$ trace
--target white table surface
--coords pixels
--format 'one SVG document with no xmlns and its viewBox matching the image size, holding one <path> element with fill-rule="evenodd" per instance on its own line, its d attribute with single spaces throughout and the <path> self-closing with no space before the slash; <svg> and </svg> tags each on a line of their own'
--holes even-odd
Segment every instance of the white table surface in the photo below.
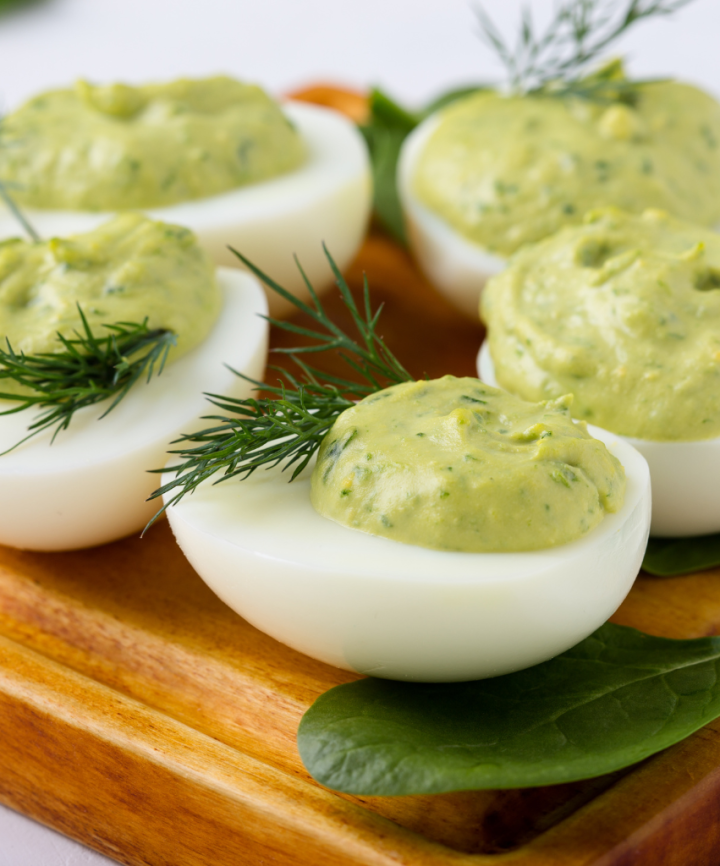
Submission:
<svg viewBox="0 0 720 866">
<path fill-rule="evenodd" d="M 80 77 L 99 82 L 118 80 L 137 82 L 224 72 L 261 83 L 276 94 L 307 83 L 330 80 L 361 88 L 378 83 L 399 98 L 417 104 L 454 85 L 499 79 L 501 70 L 480 42 L 471 0 L 195 0 L 47 0 L 0 17 L 0 110 L 9 111 L 38 90 L 67 84 Z M 637 76 L 677 76 L 720 94 L 720 0 L 697 0 L 673 18 L 641 25 L 619 44 L 619 50 L 628 57 L 630 71 Z M 100 866 L 111 861 L 10 810 L 0 807 L 0 866 Z M 505 32 L 514 26 L 519 0 L 486 0 L 485 6 Z M 541 22 L 553 7 L 553 0 L 534 0 L 530 4 Z"/>
</svg>

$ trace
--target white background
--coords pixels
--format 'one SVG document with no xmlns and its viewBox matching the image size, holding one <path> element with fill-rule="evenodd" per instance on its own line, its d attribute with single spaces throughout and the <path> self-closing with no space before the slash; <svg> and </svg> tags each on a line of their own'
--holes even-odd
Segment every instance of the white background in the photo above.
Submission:
<svg viewBox="0 0 720 866">
<path fill-rule="evenodd" d="M 82 76 L 98 83 L 121 79 L 130 83 L 225 72 L 263 85 L 277 94 L 320 80 L 361 88 L 378 83 L 400 99 L 419 104 L 453 85 L 498 80 L 502 71 L 480 40 L 472 0 L 48 0 L 0 17 L 0 110 L 9 111 L 38 90 L 67 84 Z M 635 77 L 676 76 L 720 94 L 720 0 L 697 0 L 673 18 L 642 24 L 618 45 Z M 0 806 L 0 866 L 97 866 L 111 862 Z M 519 0 L 486 0 L 485 7 L 505 33 L 513 31 Z M 539 21 L 546 20 L 553 7 L 553 0 L 530 0 Z"/>
<path fill-rule="evenodd" d="M 403 99 L 422 100 L 449 85 L 497 78 L 501 71 L 478 38 L 473 0 L 50 0 L 0 19 L 0 97 L 7 111 L 36 90 L 68 83 L 81 76 L 97 81 L 124 80 L 131 82 L 224 72 L 260 82 L 277 93 L 301 84 L 325 79 L 362 88 L 379 82 Z M 673 18 L 644 23 L 619 45 L 636 76 L 673 74 L 720 91 L 719 70 L 720 0 L 696 0 Z M 519 0 L 485 0 L 485 6 L 505 32 L 513 32 Z M 529 0 L 540 21 L 547 19 L 554 0 Z"/>
</svg>

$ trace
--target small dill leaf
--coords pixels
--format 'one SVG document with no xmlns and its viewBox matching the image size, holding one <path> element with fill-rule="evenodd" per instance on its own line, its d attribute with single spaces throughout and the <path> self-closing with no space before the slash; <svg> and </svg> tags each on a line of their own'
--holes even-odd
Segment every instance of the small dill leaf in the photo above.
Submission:
<svg viewBox="0 0 720 866">
<path fill-rule="evenodd" d="M 0 413 L 0 417 L 30 409 L 40 409 L 39 413 L 28 427 L 28 435 L 11 447 L 6 453 L 46 429 L 54 428 L 52 442 L 60 431 L 68 428 L 75 413 L 81 409 L 114 398 L 100 417 L 104 417 L 115 408 L 136 382 L 143 378 L 148 381 L 163 370 L 170 348 L 176 344 L 176 334 L 166 329 L 148 329 L 147 320 L 141 323 L 123 322 L 103 326 L 111 333 L 101 337 L 94 335 L 81 308 L 77 306 L 82 326 L 71 338 L 58 333 L 61 351 L 29 355 L 15 351 L 8 339 L 6 349 L 0 348 L 0 382 L 7 380 L 19 385 L 24 393 L 0 392 L 0 399 L 13 401 L 14 405 Z"/>
<path fill-rule="evenodd" d="M 214 425 L 193 433 L 182 435 L 175 443 L 176 465 L 152 472 L 175 474 L 151 495 L 151 500 L 171 493 L 148 527 L 171 505 L 175 504 L 210 477 L 218 484 L 233 477 L 247 478 L 258 469 L 279 466 L 292 470 L 289 481 L 294 480 L 307 465 L 339 415 L 360 399 L 389 385 L 413 380 L 410 375 L 390 351 L 377 331 L 379 310 L 372 312 L 368 283 L 364 282 L 362 312 L 358 307 L 348 285 L 328 250 L 323 248 L 341 296 L 360 335 L 358 342 L 329 318 L 315 290 L 298 264 L 310 297 L 310 304 L 302 301 L 280 286 L 241 254 L 233 250 L 242 263 L 267 286 L 278 293 L 311 319 L 315 326 L 307 328 L 290 321 L 268 318 L 269 322 L 285 332 L 313 339 L 315 344 L 274 350 L 289 357 L 297 365 L 298 373 L 276 368 L 282 377 L 277 384 L 260 382 L 238 373 L 258 391 L 269 393 L 270 397 L 231 398 L 207 393 L 208 401 L 224 414 L 204 417 Z M 360 377 L 360 382 L 324 372 L 313 366 L 303 357 L 327 350 L 336 350 L 349 369 Z"/>
<path fill-rule="evenodd" d="M 528 5 L 521 9 L 518 34 L 514 47 L 510 46 L 484 8 L 478 4 L 475 9 L 482 41 L 493 50 L 504 67 L 510 90 L 518 94 L 563 97 L 571 96 L 594 101 L 609 101 L 613 92 L 619 92 L 624 101 L 631 103 L 630 91 L 642 82 L 625 82 L 622 86 L 616 81 L 616 91 L 606 86 L 581 87 L 589 65 L 594 62 L 634 25 L 643 20 L 669 16 L 689 4 L 693 0 L 559 0 L 552 17 L 543 30 L 536 28 Z"/>
</svg>

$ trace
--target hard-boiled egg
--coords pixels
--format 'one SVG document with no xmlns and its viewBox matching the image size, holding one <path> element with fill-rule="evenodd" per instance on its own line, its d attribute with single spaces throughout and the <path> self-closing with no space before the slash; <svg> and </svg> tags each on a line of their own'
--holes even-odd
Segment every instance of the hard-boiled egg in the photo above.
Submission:
<svg viewBox="0 0 720 866">
<path fill-rule="evenodd" d="M 505 259 L 484 249 L 466 238 L 422 203 L 414 192 L 413 180 L 419 157 L 426 143 L 440 122 L 439 115 L 432 115 L 415 129 L 404 142 L 398 165 L 397 186 L 404 213 L 408 238 L 413 254 L 431 281 L 459 310 L 472 318 L 476 318 L 480 292 L 487 279 L 505 268 Z"/>
<path fill-rule="evenodd" d="M 428 118 L 406 141 L 399 166 L 398 187 L 407 215 L 409 236 L 418 259 L 436 285 L 463 310 L 472 314 L 486 275 L 496 272 L 514 252 L 579 222 L 587 212 L 610 205 L 637 214 L 650 207 L 709 227 L 719 220 L 720 160 L 714 137 L 720 130 L 720 106 L 712 97 L 694 87 L 674 81 L 636 83 L 638 99 L 631 105 L 611 99 L 605 104 L 589 100 L 557 99 L 549 95 L 508 95 L 486 89 L 453 101 Z M 623 81 L 622 63 L 616 62 L 605 67 L 603 74 Z M 697 135 L 699 119 L 713 136 Z"/>
<path fill-rule="evenodd" d="M 646 544 L 650 517 L 649 473 L 645 460 L 618 436 L 593 430 L 625 467 L 627 486 L 624 504 L 581 539 L 558 547 L 523 553 L 450 553 L 408 545 L 347 528 L 317 514 L 310 503 L 310 468 L 289 485 L 287 472 L 257 470 L 248 480 L 229 479 L 218 485 L 206 482 L 168 510 L 168 517 L 179 544 L 198 573 L 227 604 L 254 625 L 292 648 L 339 667 L 380 677 L 424 681 L 458 681 L 494 676 L 533 665 L 560 653 L 590 634 L 614 612 L 629 590 L 638 572 Z"/>
<path fill-rule="evenodd" d="M 145 501 L 157 485 L 157 477 L 147 471 L 166 464 L 171 441 L 182 433 L 198 429 L 200 417 L 213 412 L 202 392 L 213 392 L 235 397 L 247 397 L 253 386 L 233 373 L 229 367 L 257 380 L 263 377 L 267 346 L 266 299 L 256 278 L 237 270 L 219 268 L 216 274 L 225 299 L 222 313 L 206 340 L 147 382 L 140 380 L 106 417 L 99 419 L 109 403 L 103 403 L 77 411 L 68 427 L 51 442 L 53 430 L 47 430 L 0 456 L 0 544 L 39 550 L 65 550 L 102 544 L 141 530 L 159 506 Z M 32 411 L 0 416 L 0 452 L 5 452 L 26 436 L 28 424 L 33 420 Z M 2 400 L 0 411 L 13 406 Z"/>
<path fill-rule="evenodd" d="M 299 131 L 307 147 L 307 159 L 297 170 L 269 180 L 218 195 L 149 211 L 153 218 L 190 227 L 218 265 L 238 267 L 239 263 L 227 246 L 233 246 L 293 293 L 307 298 L 307 290 L 294 261 L 294 255 L 298 256 L 311 283 L 320 291 L 331 284 L 332 276 L 321 246 L 324 241 L 341 269 L 351 262 L 364 237 L 371 205 L 371 185 L 369 163 L 364 141 L 353 124 L 337 112 L 300 102 L 287 102 L 282 108 Z M 52 211 L 28 208 L 25 213 L 42 237 L 64 236 L 92 229 L 108 219 L 107 212 Z M 18 222 L 4 209 L 0 214 L 0 237 L 17 236 Z M 272 315 L 285 315 L 292 306 L 273 292 L 269 307 Z"/>
<path fill-rule="evenodd" d="M 683 442 L 664 442 L 617 436 L 636 448 L 648 462 L 652 479 L 652 515 L 651 534 L 658 536 L 681 537 L 720 532 L 720 438 Z M 489 385 L 499 388 L 489 347 L 486 341 L 479 352 L 477 365 L 480 378 Z"/>
</svg>

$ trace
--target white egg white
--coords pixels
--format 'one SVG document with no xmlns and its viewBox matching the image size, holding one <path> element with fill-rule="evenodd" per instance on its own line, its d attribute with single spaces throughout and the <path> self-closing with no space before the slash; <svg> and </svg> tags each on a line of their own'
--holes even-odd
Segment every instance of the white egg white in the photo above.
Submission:
<svg viewBox="0 0 720 866">
<path fill-rule="evenodd" d="M 439 123 L 440 117 L 434 114 L 417 127 L 404 142 L 398 163 L 397 186 L 403 209 L 408 239 L 413 254 L 430 280 L 460 311 L 473 318 L 477 319 L 480 293 L 487 279 L 504 269 L 507 260 L 485 250 L 479 245 L 467 239 L 448 223 L 425 206 L 415 195 L 413 181 L 418 160 L 427 142 Z"/>
<path fill-rule="evenodd" d="M 307 299 L 308 293 L 294 259 L 296 254 L 311 282 L 318 292 L 332 284 L 332 274 L 322 249 L 324 243 L 341 269 L 348 265 L 358 250 L 366 232 L 372 195 L 369 160 L 364 140 L 352 123 L 336 111 L 298 102 L 286 102 L 282 108 L 300 133 L 308 148 L 308 160 L 296 170 L 279 177 L 210 197 L 147 211 L 150 217 L 191 228 L 217 265 L 238 267 L 240 263 L 227 246 L 234 247 L 292 293 Z M 110 218 L 108 212 L 54 211 L 27 208 L 25 212 L 42 237 L 65 236 L 93 229 Z M 4 209 L 0 214 L 0 237 L 16 236 L 20 233 L 17 221 Z M 293 306 L 271 291 L 268 295 L 272 315 L 286 315 Z"/>
<path fill-rule="evenodd" d="M 248 396 L 253 386 L 233 373 L 228 366 L 253 378 L 262 379 L 267 351 L 266 299 L 257 279 L 241 271 L 219 268 L 216 274 L 225 299 L 222 313 L 206 341 L 165 368 L 161 375 L 136 384 L 128 394 L 105 418 L 99 419 L 109 401 L 79 411 L 51 445 L 52 431 L 45 431 L 0 457 L 0 544 L 38 550 L 65 550 L 99 545 L 141 530 L 160 505 L 144 501 L 159 484 L 160 476 L 147 473 L 166 464 L 171 440 L 207 424 L 198 419 L 214 411 L 202 392 L 212 392 L 235 397 Z M 0 416 L 0 453 L 7 450 L 24 437 L 34 416 L 31 409 L 11 415 Z M 0 410 L 14 405 L 0 400 Z"/>
<path fill-rule="evenodd" d="M 584 537 L 569 544 L 536 552 L 476 554 L 443 552 L 408 545 L 347 528 L 317 514 L 310 503 L 310 469 L 293 482 L 280 470 L 258 470 L 246 480 L 230 479 L 216 485 L 206 483 L 168 510 L 168 518 L 179 544 L 199 575 L 229 606 L 255 626 L 293 648 L 335 666 L 380 677 L 421 681 L 459 681 L 494 676 L 537 664 L 571 647 L 600 626 L 618 608 L 638 573 L 647 541 L 650 516 L 650 489 L 647 463 L 633 448 L 605 431 L 596 432 L 623 464 L 628 475 L 625 504 Z"/>
<path fill-rule="evenodd" d="M 649 464 L 652 481 L 652 513 L 651 536 L 684 537 L 720 532 L 720 438 L 682 442 L 661 442 L 617 435 L 642 454 Z M 490 386 L 499 387 L 489 346 L 486 341 L 481 347 L 477 363 L 479 377 Z"/>
</svg>

